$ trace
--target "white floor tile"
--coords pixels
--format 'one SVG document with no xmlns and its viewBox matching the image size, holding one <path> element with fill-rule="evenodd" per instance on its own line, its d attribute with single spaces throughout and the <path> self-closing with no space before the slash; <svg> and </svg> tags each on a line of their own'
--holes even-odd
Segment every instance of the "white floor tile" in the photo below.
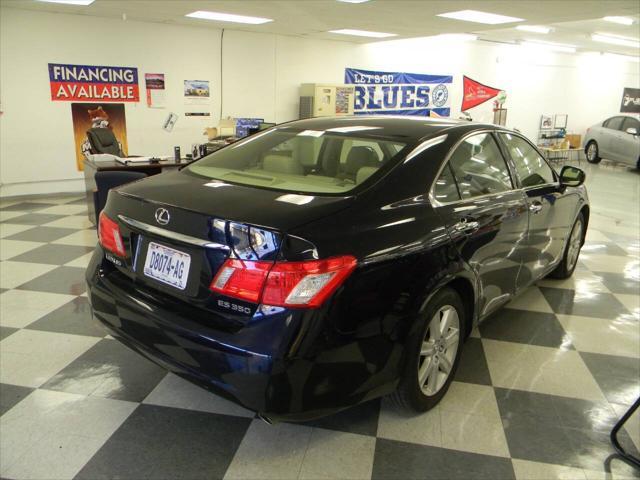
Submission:
<svg viewBox="0 0 640 480">
<path fill-rule="evenodd" d="M 173 374 L 168 374 L 145 399 L 143 403 L 193 410 L 198 410 L 207 412 L 253 418 L 254 413 L 232 402 L 205 390 Z"/>
<path fill-rule="evenodd" d="M 23 241 L 15 240 L 2 239 L 0 242 L 0 260 L 4 261 L 16 256 L 34 249 L 40 246 L 44 245 L 44 243 L 40 242 Z"/>
<path fill-rule="evenodd" d="M 30 229 L 35 228 L 33 225 L 26 225 L 6 223 L 0 223 L 0 238 L 3 238 L 23 232 Z"/>
<path fill-rule="evenodd" d="M 566 315 L 556 314 L 558 319 L 569 336 L 575 348 L 579 351 L 640 358 L 640 325 L 638 320 L 620 317 L 615 319 L 602 319 L 590 317 L 582 317 L 574 315 Z"/>
<path fill-rule="evenodd" d="M 45 214 L 68 215 L 78 215 L 87 214 L 87 205 L 76 205 L 62 204 L 50 207 L 35 211 L 38 213 Z"/>
<path fill-rule="evenodd" d="M 17 328 L 23 328 L 27 326 L 31 323 L 76 298 L 70 295 L 41 292 L 20 290 L 10 290 L 0 294 L 0 325 Z"/>
<path fill-rule="evenodd" d="M 377 437 L 406 442 L 439 447 L 442 441 L 439 406 L 425 413 L 419 414 L 406 411 L 384 398 L 379 417 L 378 424 Z"/>
<path fill-rule="evenodd" d="M 74 215 L 61 218 L 48 223 L 43 226 L 66 228 L 89 229 L 93 226 L 86 215 Z"/>
<path fill-rule="evenodd" d="M 20 262 L 4 261 L 0 265 L 0 288 L 5 288 L 9 289 L 17 287 L 56 268 L 56 265 L 52 265 Z"/>
<path fill-rule="evenodd" d="M 547 313 L 553 313 L 553 311 L 540 290 L 536 286 L 532 286 L 506 305 L 507 308 L 526 310 Z"/>
<path fill-rule="evenodd" d="M 97 234 L 97 230 L 88 229 L 86 230 L 80 230 L 73 233 L 69 235 L 56 240 L 51 243 L 57 244 L 61 244 L 81 246 L 95 247 L 98 242 Z"/>
<path fill-rule="evenodd" d="M 517 480 L 544 480 L 548 479 L 569 480 L 586 480 L 586 476 L 583 470 L 579 468 L 574 468 L 566 466 L 542 463 L 516 459 L 512 459 L 512 463 Z"/>
</svg>

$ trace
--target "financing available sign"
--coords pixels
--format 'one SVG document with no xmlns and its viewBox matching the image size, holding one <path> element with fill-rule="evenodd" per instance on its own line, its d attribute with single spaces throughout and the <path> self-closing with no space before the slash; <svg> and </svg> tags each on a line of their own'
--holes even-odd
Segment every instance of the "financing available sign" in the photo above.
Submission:
<svg viewBox="0 0 640 480">
<path fill-rule="evenodd" d="M 97 66 L 58 64 L 48 63 L 51 94 L 52 100 L 57 101 L 114 102 L 139 102 L 138 72 L 137 68 L 125 67 Z"/>
<path fill-rule="evenodd" d="M 434 75 L 397 72 L 390 72 L 374 71 L 350 68 L 345 68 L 345 84 L 355 84 L 354 114 L 381 114 L 449 117 L 450 113 L 450 90 L 453 78 L 448 75 Z"/>
</svg>

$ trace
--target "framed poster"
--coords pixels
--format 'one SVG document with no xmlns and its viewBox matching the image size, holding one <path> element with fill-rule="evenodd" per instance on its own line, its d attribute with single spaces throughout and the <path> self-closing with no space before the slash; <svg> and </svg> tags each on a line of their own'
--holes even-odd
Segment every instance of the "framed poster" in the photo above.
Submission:
<svg viewBox="0 0 640 480">
<path fill-rule="evenodd" d="M 640 89 L 636 88 L 624 88 L 623 93 L 620 109 L 620 113 L 640 113 Z"/>
<path fill-rule="evenodd" d="M 547 115 L 542 115 L 541 118 L 540 124 L 540 128 L 541 130 L 552 129 L 553 127 L 553 120 L 551 116 Z"/>
<path fill-rule="evenodd" d="M 554 128 L 557 129 L 566 129 L 567 125 L 567 120 L 568 116 L 565 114 L 556 114 L 554 117 Z"/>
</svg>

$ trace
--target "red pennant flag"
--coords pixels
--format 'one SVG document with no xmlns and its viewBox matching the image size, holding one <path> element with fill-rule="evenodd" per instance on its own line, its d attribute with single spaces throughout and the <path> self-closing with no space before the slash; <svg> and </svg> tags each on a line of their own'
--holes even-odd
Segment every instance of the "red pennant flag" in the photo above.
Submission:
<svg viewBox="0 0 640 480">
<path fill-rule="evenodd" d="M 473 108 L 493 98 L 499 94 L 501 90 L 484 85 L 468 77 L 463 76 L 463 98 L 461 111 L 465 111 L 471 108 Z"/>
</svg>

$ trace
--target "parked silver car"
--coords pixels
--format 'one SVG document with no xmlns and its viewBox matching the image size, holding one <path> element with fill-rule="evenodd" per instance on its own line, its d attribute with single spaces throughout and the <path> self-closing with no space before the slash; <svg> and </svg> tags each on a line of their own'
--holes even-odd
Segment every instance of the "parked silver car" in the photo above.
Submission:
<svg viewBox="0 0 640 480">
<path fill-rule="evenodd" d="M 640 120 L 633 117 L 620 115 L 612 117 L 587 129 L 584 145 L 587 160 L 591 163 L 599 163 L 603 158 L 624 163 L 640 169 Z"/>
</svg>

